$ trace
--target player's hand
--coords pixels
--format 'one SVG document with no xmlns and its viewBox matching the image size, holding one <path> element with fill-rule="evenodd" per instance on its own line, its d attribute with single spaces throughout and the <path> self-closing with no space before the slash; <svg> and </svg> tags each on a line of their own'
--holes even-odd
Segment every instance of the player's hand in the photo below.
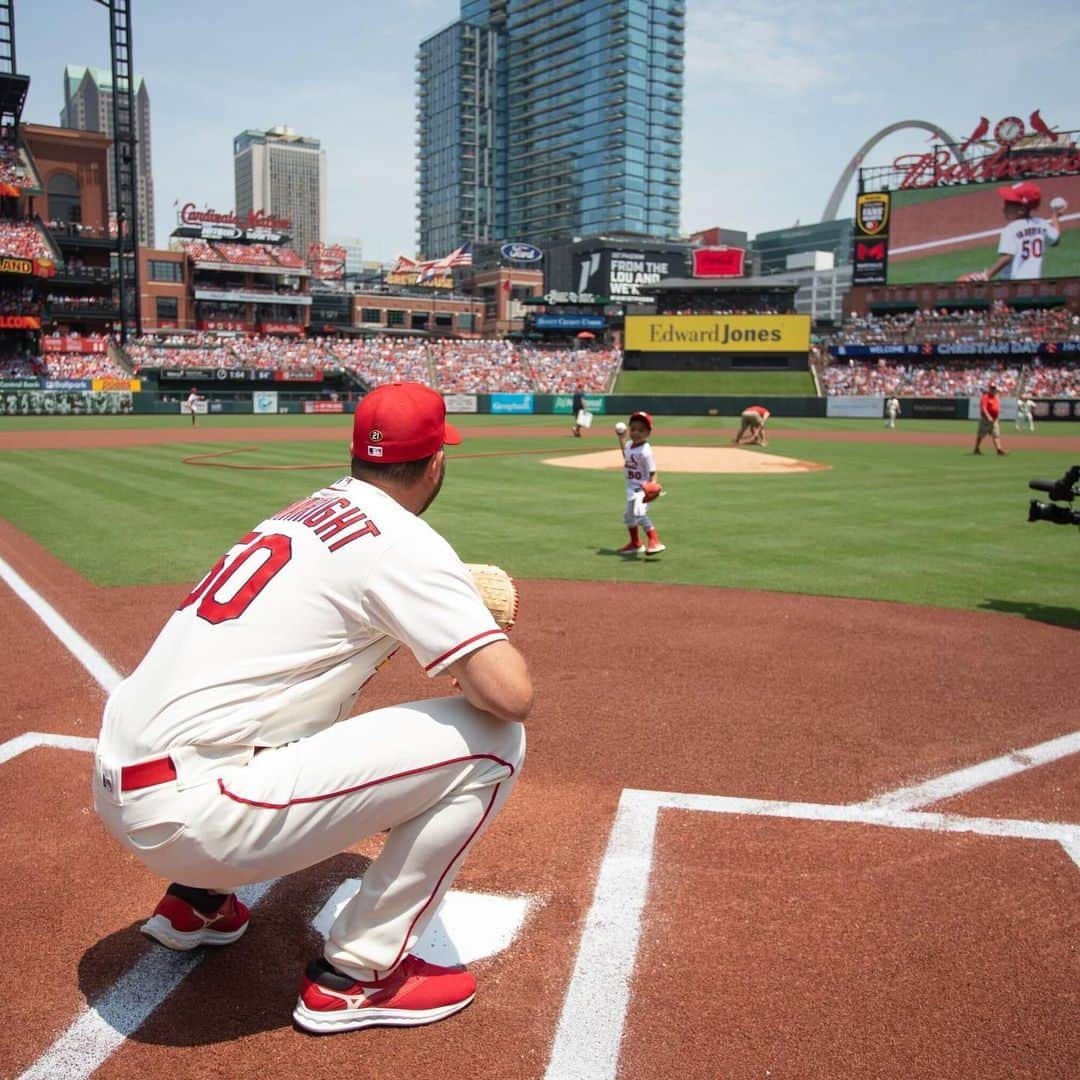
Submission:
<svg viewBox="0 0 1080 1080">
<path fill-rule="evenodd" d="M 990 279 L 985 271 L 974 271 L 963 274 L 956 280 L 961 283 L 967 283 L 986 282 Z"/>
</svg>

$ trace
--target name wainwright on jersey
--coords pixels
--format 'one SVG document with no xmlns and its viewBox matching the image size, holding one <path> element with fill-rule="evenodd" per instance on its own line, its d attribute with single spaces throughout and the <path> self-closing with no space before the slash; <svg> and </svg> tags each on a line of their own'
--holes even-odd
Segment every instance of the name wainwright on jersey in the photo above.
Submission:
<svg viewBox="0 0 1080 1080">
<path fill-rule="evenodd" d="M 294 521 L 309 527 L 327 545 L 330 552 L 336 552 L 350 543 L 365 536 L 380 536 L 380 530 L 364 511 L 350 503 L 348 499 L 338 496 L 324 497 L 309 497 L 286 508 L 273 516 L 272 520 Z M 354 524 L 359 527 L 333 542 L 329 542 Z"/>
</svg>

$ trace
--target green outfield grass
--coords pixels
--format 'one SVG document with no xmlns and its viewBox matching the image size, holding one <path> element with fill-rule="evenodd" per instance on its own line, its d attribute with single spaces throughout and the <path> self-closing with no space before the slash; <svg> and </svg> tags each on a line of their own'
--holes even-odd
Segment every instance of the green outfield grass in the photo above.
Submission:
<svg viewBox="0 0 1080 1080">
<path fill-rule="evenodd" d="M 557 468 L 543 464 L 545 457 L 610 448 L 617 464 L 614 436 L 596 426 L 583 442 L 558 434 L 468 442 L 468 429 L 495 423 L 522 430 L 563 425 L 559 417 L 454 417 L 467 434 L 465 444 L 451 449 L 447 484 L 427 516 L 467 561 L 496 561 L 521 578 L 600 580 L 763 589 L 1000 611 L 1080 628 L 1080 578 L 1072 568 L 1080 550 L 1076 529 L 1026 522 L 1030 477 L 1058 478 L 1080 454 L 1051 453 L 1007 429 L 1010 457 L 971 457 L 967 445 L 943 448 L 905 444 L 775 440 L 769 451 L 828 465 L 819 472 L 769 475 L 664 474 L 668 494 L 656 507 L 655 518 L 669 550 L 656 561 L 625 561 L 612 553 L 625 539 L 621 473 Z M 127 450 L 0 451 L 0 487 L 3 516 L 96 584 L 189 583 L 199 579 L 222 552 L 260 519 L 344 473 L 348 420 L 341 417 L 210 417 L 200 426 L 201 445 L 171 444 Z M 308 427 L 312 440 L 254 447 L 224 459 L 237 464 L 306 465 L 304 470 L 251 471 L 183 465 L 182 456 L 237 448 L 245 444 L 214 442 L 214 429 L 239 423 Z M 718 445 L 730 438 L 733 418 L 657 417 L 655 444 Z M 178 418 L 7 419 L 0 429 L 44 427 L 176 426 Z M 879 421 L 771 420 L 773 432 L 880 429 Z M 902 421 L 902 430 L 973 433 L 973 424 Z M 1053 425 L 1053 435 L 1080 434 L 1073 426 Z"/>
<path fill-rule="evenodd" d="M 762 372 L 622 371 L 619 376 L 613 393 L 620 394 L 741 395 L 750 394 L 765 396 L 816 396 L 816 391 L 809 371 Z"/>
</svg>

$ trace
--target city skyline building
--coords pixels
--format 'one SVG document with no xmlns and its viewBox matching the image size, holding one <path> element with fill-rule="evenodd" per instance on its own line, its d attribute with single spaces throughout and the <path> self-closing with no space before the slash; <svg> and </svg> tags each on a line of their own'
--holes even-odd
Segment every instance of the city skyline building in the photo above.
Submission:
<svg viewBox="0 0 1080 1080">
<path fill-rule="evenodd" d="M 518 240 L 541 244 L 603 234 L 629 234 L 670 239 L 679 233 L 685 40 L 684 0 L 586 0 L 572 5 L 560 0 L 462 0 L 459 20 L 420 42 L 417 58 L 417 250 L 422 257 L 439 257 L 462 243 Z"/>
<path fill-rule="evenodd" d="M 63 72 L 63 105 L 58 126 L 65 128 L 102 133 L 113 139 L 113 86 L 111 73 L 99 69 L 68 64 Z M 148 89 L 141 76 L 135 76 L 133 91 L 136 150 L 136 184 L 138 241 L 141 246 L 153 248 L 155 244 L 154 201 L 154 187 L 152 171 L 150 101 Z M 115 215 L 117 208 L 115 171 L 110 162 L 107 179 L 107 196 L 110 215 Z"/>
<path fill-rule="evenodd" d="M 265 131 L 247 130 L 234 137 L 234 185 L 236 214 L 242 218 L 259 211 L 290 221 L 289 246 L 306 261 L 312 244 L 321 243 L 327 232 L 327 210 L 325 154 L 319 139 L 298 134 L 287 126 L 276 126 Z"/>
</svg>

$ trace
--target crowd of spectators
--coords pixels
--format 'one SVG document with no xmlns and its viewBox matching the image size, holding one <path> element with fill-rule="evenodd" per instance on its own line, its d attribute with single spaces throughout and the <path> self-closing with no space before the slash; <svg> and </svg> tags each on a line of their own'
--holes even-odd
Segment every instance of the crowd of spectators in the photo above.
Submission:
<svg viewBox="0 0 1080 1080">
<path fill-rule="evenodd" d="M 297 253 L 287 248 L 261 244 L 249 244 L 220 241 L 207 241 L 200 239 L 182 240 L 182 247 L 193 261 L 205 263 L 214 263 L 275 269 L 280 268 L 303 270 L 306 264 Z"/>
<path fill-rule="evenodd" d="M 28 259 L 52 258 L 53 252 L 45 238 L 37 227 L 31 222 L 0 219 L 0 255 L 11 256 Z"/>
<path fill-rule="evenodd" d="M 590 393 L 609 391 L 622 359 L 618 350 L 593 348 L 549 349 L 507 341 L 467 341 L 379 336 L 360 339 L 325 337 L 305 338 L 270 335 L 222 337 L 209 333 L 161 338 L 146 337 L 126 346 L 134 367 L 189 367 L 273 369 L 296 373 L 348 369 L 372 386 L 399 380 L 420 381 L 445 393 L 514 392 L 564 393 L 582 383 Z"/>
<path fill-rule="evenodd" d="M 998 300 L 990 308 L 959 310 L 923 309 L 911 312 L 848 317 L 841 328 L 823 342 L 828 346 L 889 344 L 962 343 L 984 344 L 996 342 L 1080 340 L 1080 316 L 1063 307 L 1016 310 Z"/>
<path fill-rule="evenodd" d="M 1000 357 L 986 356 L 986 346 L 999 342 L 1006 348 L 1017 342 L 1052 345 L 1080 341 L 1080 317 L 1064 307 L 1016 310 L 999 301 L 986 309 L 948 310 L 923 309 L 907 313 L 848 317 L 841 329 L 812 349 L 812 363 L 827 394 L 939 397 L 978 395 L 992 380 L 1006 396 L 1015 394 L 1024 358 L 1003 351 Z M 1025 391 L 1036 397 L 1080 397 L 1080 365 L 1033 353 L 1026 361 Z M 942 344 L 978 346 L 978 359 L 966 357 L 951 348 L 949 358 L 932 355 L 898 358 L 872 355 L 873 346 L 900 345 L 924 345 L 930 350 Z M 839 346 L 868 346 L 872 354 L 865 358 L 847 358 L 834 355 Z"/>
<path fill-rule="evenodd" d="M 67 345 L 76 339 L 90 350 L 99 349 L 104 351 L 89 351 L 74 348 L 58 351 L 43 349 L 40 344 L 35 345 L 32 335 L 8 335 L 11 339 L 0 346 L 5 350 L 0 356 L 0 378 L 88 379 L 98 377 L 130 378 L 131 373 L 112 359 L 108 351 L 109 338 L 100 334 L 70 335 L 53 334 L 46 337 L 54 340 L 63 336 Z"/>
<path fill-rule="evenodd" d="M 899 397 L 931 397 L 978 396 L 990 382 L 994 382 L 1004 396 L 1016 394 L 1021 368 L 1019 361 L 982 363 L 932 364 L 892 361 L 881 358 L 870 362 L 846 361 L 831 364 L 823 374 L 828 395 L 895 395 Z M 1046 364 L 1036 361 L 1028 365 L 1024 386 L 1025 391 L 1035 397 L 1080 397 L 1080 364 Z"/>
<path fill-rule="evenodd" d="M 0 183 L 6 184 L 19 189 L 23 189 L 32 186 L 33 182 L 29 169 L 19 149 L 15 146 L 0 142 Z"/>
<path fill-rule="evenodd" d="M 30 287 L 12 288 L 0 289 L 0 314 L 41 315 L 42 305 L 34 289 Z"/>
<path fill-rule="evenodd" d="M 759 303 L 752 303 L 738 308 L 718 307 L 714 298 L 705 296 L 685 301 L 676 308 L 659 307 L 658 313 L 665 315 L 716 315 L 720 316 L 741 315 L 768 315 L 791 314 L 790 310 L 783 310 L 763 300 Z"/>
</svg>

